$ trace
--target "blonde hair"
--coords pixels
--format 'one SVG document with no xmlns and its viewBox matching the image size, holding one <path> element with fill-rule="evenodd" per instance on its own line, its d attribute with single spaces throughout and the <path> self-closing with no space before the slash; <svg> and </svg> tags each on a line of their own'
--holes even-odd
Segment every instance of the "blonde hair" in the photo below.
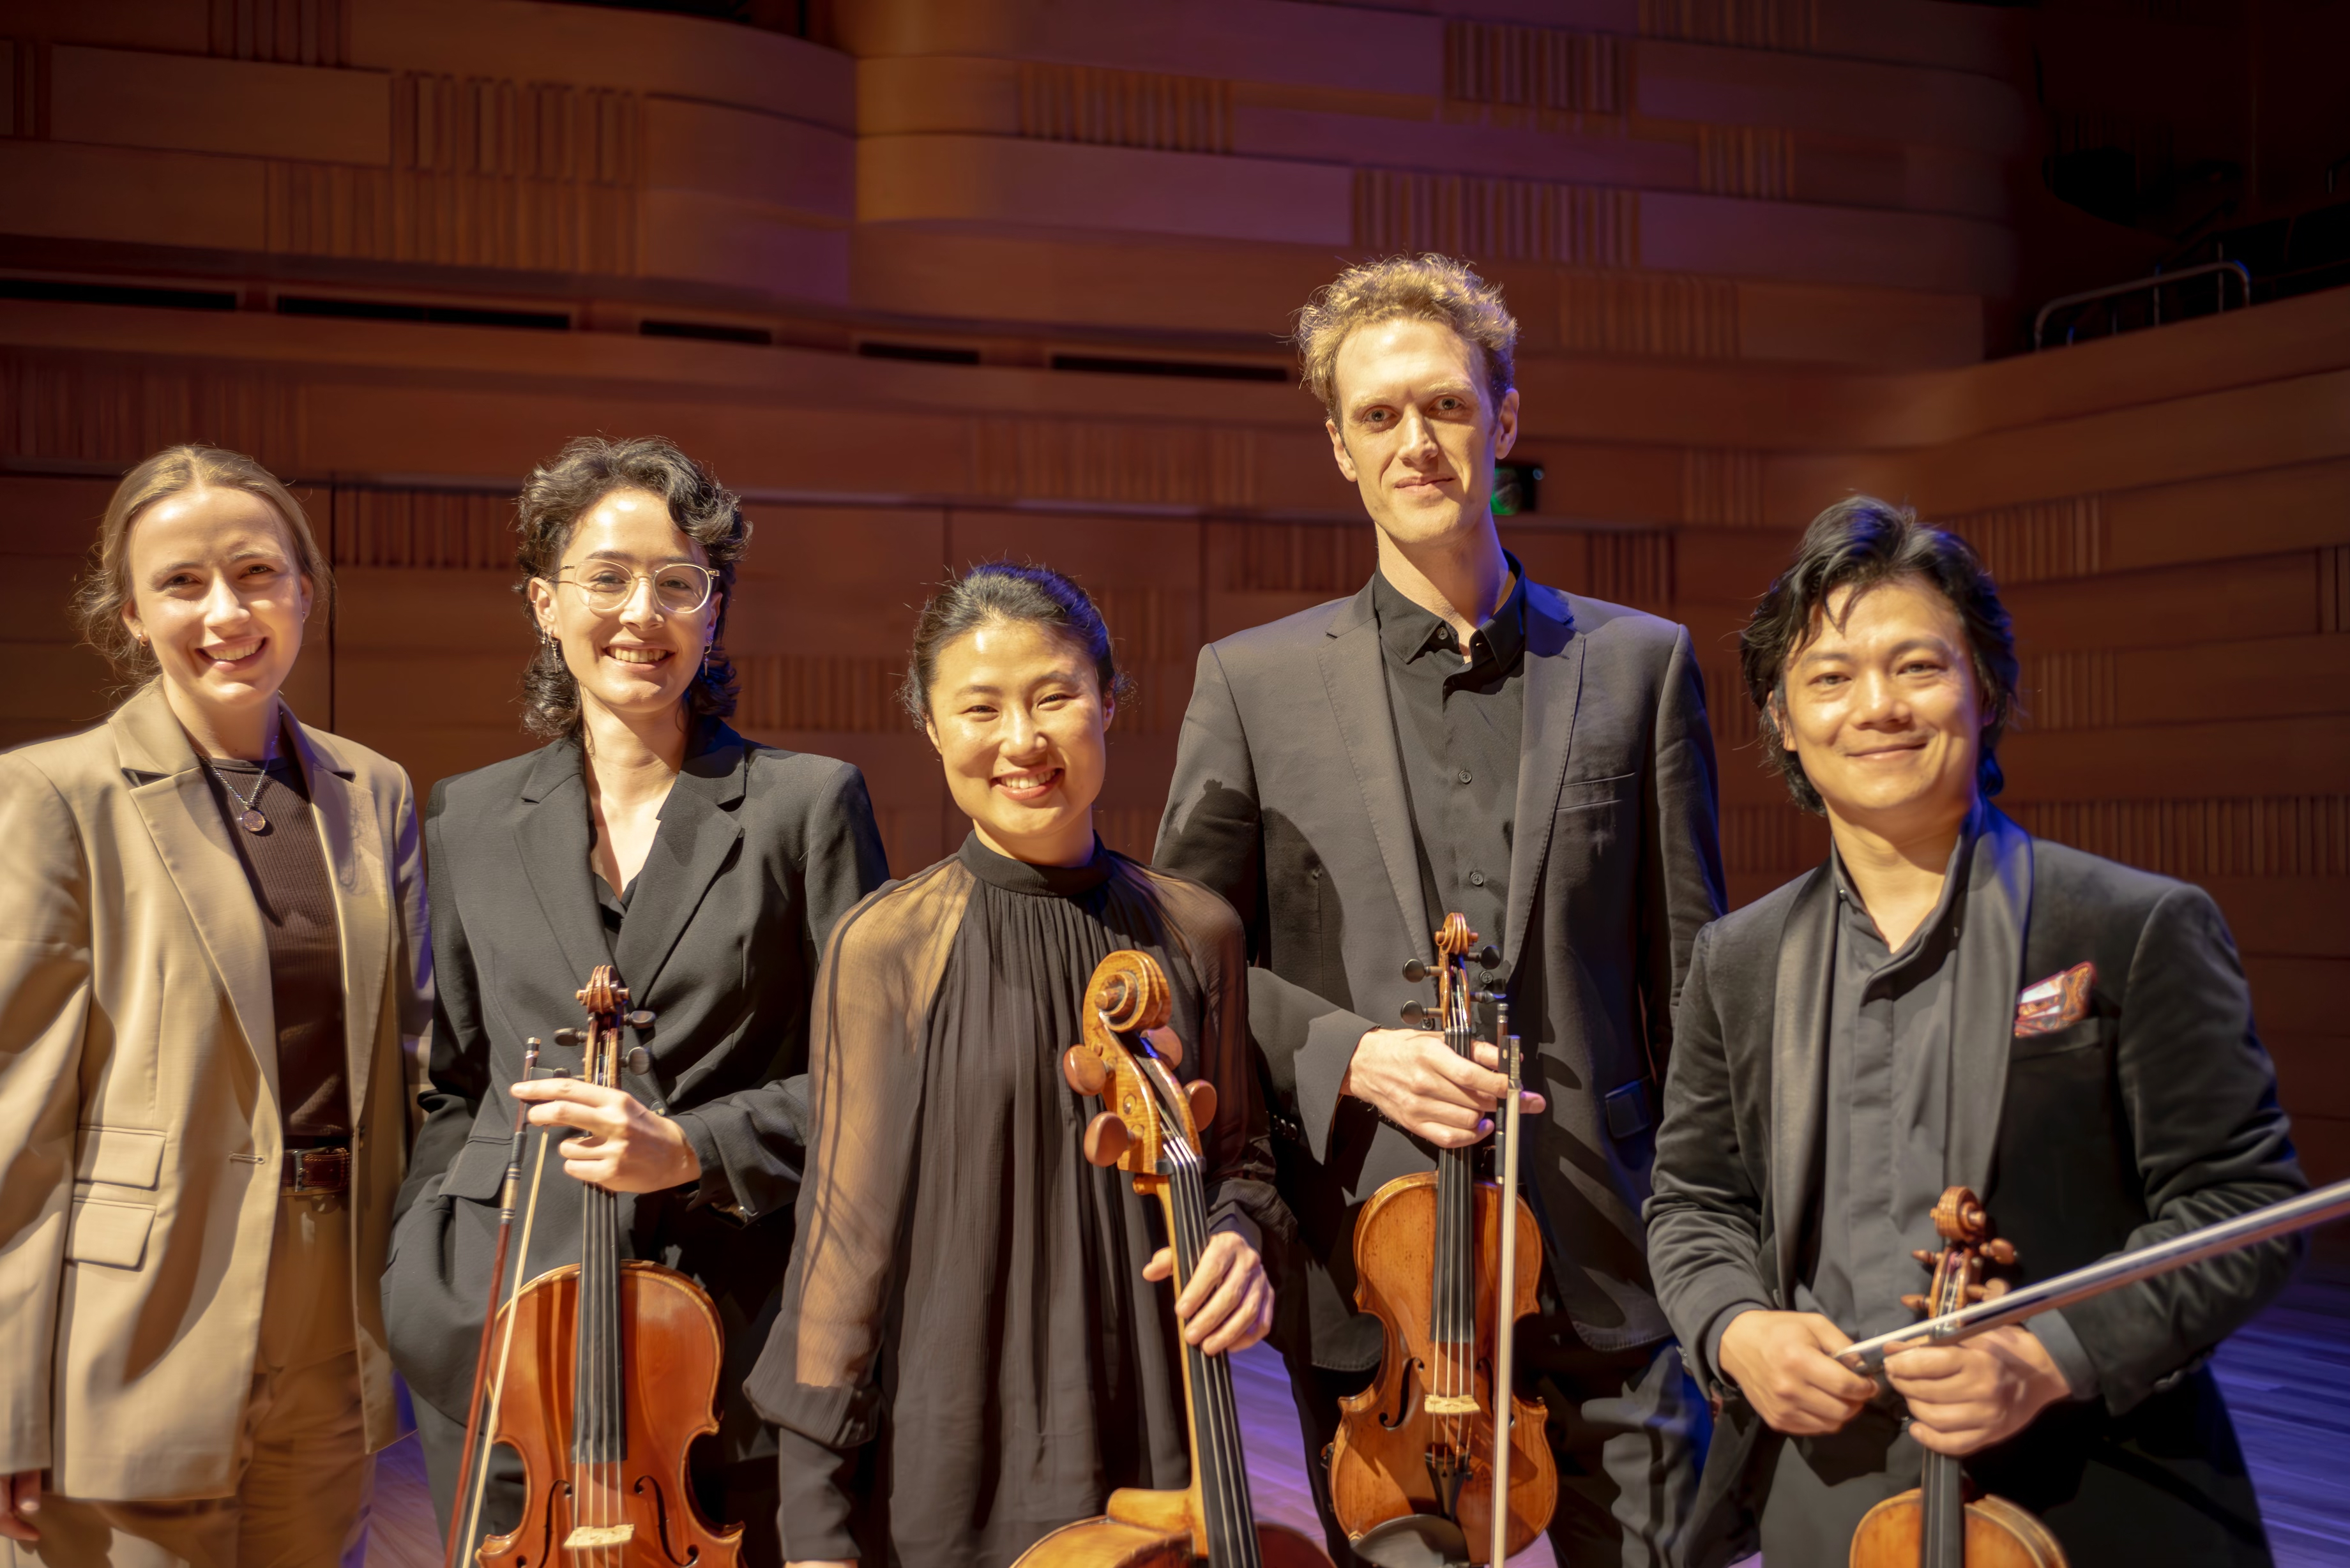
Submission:
<svg viewBox="0 0 2350 1568">
<path fill-rule="evenodd" d="M 303 507 L 278 479 L 251 457 L 195 442 L 167 448 L 129 471 L 118 486 L 101 520 L 88 567 L 74 592 L 73 611 L 87 641 L 109 661 L 125 691 L 143 684 L 160 671 L 153 650 L 130 631 L 121 613 L 133 600 L 128 543 L 132 525 L 148 508 L 171 496 L 198 487 L 242 491 L 260 498 L 278 514 L 317 604 L 332 605 L 333 583 L 328 561 L 317 544 Z"/>
<path fill-rule="evenodd" d="M 1315 294 L 1297 314 L 1293 337 L 1300 357 L 1303 386 L 1321 401 L 1333 421 L 1337 417 L 1335 365 L 1343 342 L 1357 329 L 1399 318 L 1424 319 L 1444 325 L 1482 351 L 1490 401 L 1495 409 L 1514 385 L 1513 351 L 1519 330 L 1516 319 L 1503 304 L 1499 287 L 1480 277 L 1464 261 L 1431 252 L 1419 256 L 1392 255 L 1350 266 Z"/>
</svg>

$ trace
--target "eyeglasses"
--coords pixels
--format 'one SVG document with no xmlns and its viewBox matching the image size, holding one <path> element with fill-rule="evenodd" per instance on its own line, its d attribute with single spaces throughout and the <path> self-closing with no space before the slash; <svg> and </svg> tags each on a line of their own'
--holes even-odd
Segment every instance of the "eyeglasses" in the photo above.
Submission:
<svg viewBox="0 0 2350 1568">
<path fill-rule="evenodd" d="M 599 613 L 611 613 L 623 607 L 633 596 L 639 581 L 650 582 L 654 602 L 663 614 L 681 616 L 696 613 L 710 602 L 719 576 L 713 570 L 691 563 L 664 564 L 650 574 L 633 572 L 611 564 L 598 564 L 577 569 L 577 577 L 557 573 L 557 582 L 568 581 L 578 589 L 589 608 Z"/>
</svg>

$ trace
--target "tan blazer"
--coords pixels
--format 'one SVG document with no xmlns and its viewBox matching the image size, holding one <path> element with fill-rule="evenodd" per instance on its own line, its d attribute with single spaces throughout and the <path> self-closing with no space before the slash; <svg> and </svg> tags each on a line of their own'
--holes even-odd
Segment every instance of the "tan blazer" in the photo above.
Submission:
<svg viewBox="0 0 2350 1568">
<path fill-rule="evenodd" d="M 280 1187 L 283 1145 L 269 962 L 262 919 L 197 754 L 153 683 L 93 730 L 0 753 L 0 1472 L 48 1468 L 54 1490 L 88 1499 L 161 1501 L 229 1495 L 253 1366 Z M 406 1168 L 408 1053 L 430 1020 L 431 962 L 416 811 L 406 774 L 368 748 L 292 723 L 340 917 L 351 1107 L 355 1323 L 370 1449 L 400 1435 L 380 1303 L 391 1204 Z"/>
</svg>

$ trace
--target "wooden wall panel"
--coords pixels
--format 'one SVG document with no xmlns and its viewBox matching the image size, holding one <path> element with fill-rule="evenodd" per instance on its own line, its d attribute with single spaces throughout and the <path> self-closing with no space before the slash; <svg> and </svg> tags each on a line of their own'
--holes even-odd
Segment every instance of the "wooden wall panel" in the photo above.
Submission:
<svg viewBox="0 0 2350 1568">
<path fill-rule="evenodd" d="M 1279 366 L 1287 315 L 1347 257 L 1380 248 L 1458 247 L 1503 284 L 1522 320 L 1523 460 L 1546 468 L 1539 510 L 1503 534 L 1536 577 L 1685 622 L 1710 689 L 1731 898 L 1745 902 L 1818 862 L 1825 828 L 1789 805 L 1735 674 L 1737 628 L 1815 510 L 1856 489 L 1910 502 L 1974 541 L 2004 587 L 2024 663 L 2027 714 L 2006 748 L 2008 808 L 2038 833 L 2206 885 L 2234 927 L 2314 1173 L 2350 1174 L 2350 1033 L 2331 1013 L 2350 960 L 2350 290 L 1993 363 L 1976 362 L 2017 265 L 2006 181 L 2032 139 L 2032 109 L 1991 11 L 1903 0 L 1593 0 L 1565 26 L 1323 6 L 1067 7 L 1019 0 L 879 0 L 835 8 L 842 50 L 705 19 L 497 0 L 162 0 L 77 10 L 0 2 L 11 39 L 0 119 L 1 239 L 25 254 L 234 293 L 234 311 L 0 303 L 0 550 L 22 592 L 6 633 L 25 676 L 0 704 L 0 742 L 57 732 L 97 715 L 104 682 L 61 607 L 110 475 L 171 441 L 217 441 L 307 483 L 345 590 L 301 664 L 297 705 L 432 781 L 524 750 L 516 688 L 532 639 L 512 587 L 511 500 L 517 477 L 575 433 L 664 431 L 753 496 L 757 534 L 729 618 L 748 732 L 862 766 L 897 869 L 927 865 L 962 837 L 934 757 L 893 701 L 915 605 L 947 571 L 997 554 L 1055 564 L 1098 593 L 1139 689 L 1118 723 L 1102 829 L 1120 849 L 1148 852 L 1200 643 L 1357 590 L 1376 553 L 1310 404 L 1292 389 L 1187 377 L 1057 373 L 1070 354 Z M 294 288 L 516 304 L 570 322 L 562 333 L 292 317 L 273 307 Z M 638 336 L 670 315 L 729 319 L 773 347 Z M 845 353 L 868 337 L 979 362 L 908 363 Z"/>
</svg>

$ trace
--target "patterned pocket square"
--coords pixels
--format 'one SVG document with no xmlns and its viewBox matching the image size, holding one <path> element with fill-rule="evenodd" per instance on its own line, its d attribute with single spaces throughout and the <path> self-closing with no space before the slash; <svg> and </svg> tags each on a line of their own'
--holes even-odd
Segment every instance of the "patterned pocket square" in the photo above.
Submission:
<svg viewBox="0 0 2350 1568">
<path fill-rule="evenodd" d="M 2018 1039 L 2054 1033 L 2088 1016 L 2090 994 L 2096 976 L 2094 963 L 2085 961 L 2029 986 L 2019 994 L 2013 1033 Z"/>
</svg>

